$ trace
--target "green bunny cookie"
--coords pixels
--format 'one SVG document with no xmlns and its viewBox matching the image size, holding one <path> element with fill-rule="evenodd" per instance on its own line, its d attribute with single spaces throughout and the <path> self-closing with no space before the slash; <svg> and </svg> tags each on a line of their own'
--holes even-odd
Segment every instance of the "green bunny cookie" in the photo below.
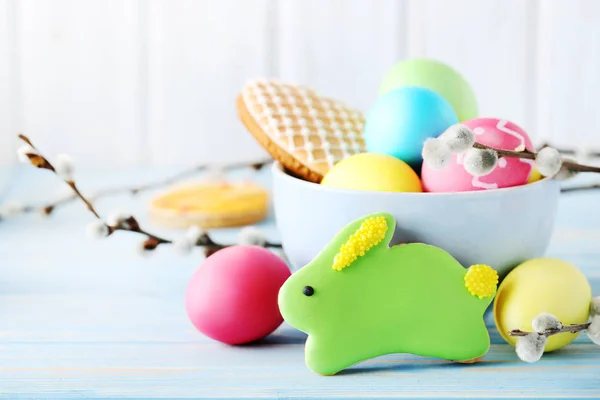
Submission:
<svg viewBox="0 0 600 400">
<path fill-rule="evenodd" d="M 361 361 L 390 353 L 409 353 L 463 362 L 467 362 L 483 356 L 489 350 L 490 340 L 483 318 L 484 312 L 496 293 L 498 275 L 490 266 L 476 265 L 466 269 L 444 250 L 426 244 L 407 244 L 389 247 L 395 228 L 394 218 L 385 212 L 364 216 L 349 224 L 339 232 L 316 258 L 291 276 L 282 287 L 279 294 L 279 306 L 284 319 L 291 325 L 308 334 L 305 352 L 306 364 L 312 370 L 323 375 L 332 375 Z"/>
</svg>

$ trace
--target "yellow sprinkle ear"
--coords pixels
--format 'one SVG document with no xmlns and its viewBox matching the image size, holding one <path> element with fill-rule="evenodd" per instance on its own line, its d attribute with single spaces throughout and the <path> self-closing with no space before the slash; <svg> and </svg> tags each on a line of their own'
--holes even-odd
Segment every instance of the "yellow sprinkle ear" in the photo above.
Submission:
<svg viewBox="0 0 600 400">
<path fill-rule="evenodd" d="M 385 237 L 388 227 L 384 216 L 367 218 L 353 234 L 348 239 L 340 248 L 339 252 L 334 259 L 332 269 L 340 271 L 353 263 L 359 257 L 364 255 L 370 249 L 382 241 Z"/>
<path fill-rule="evenodd" d="M 494 293 L 499 279 L 497 272 L 488 265 L 479 264 L 477 265 L 472 265 L 468 270 L 464 278 L 466 287 L 471 294 L 478 297 L 480 299 L 492 296 Z"/>
</svg>

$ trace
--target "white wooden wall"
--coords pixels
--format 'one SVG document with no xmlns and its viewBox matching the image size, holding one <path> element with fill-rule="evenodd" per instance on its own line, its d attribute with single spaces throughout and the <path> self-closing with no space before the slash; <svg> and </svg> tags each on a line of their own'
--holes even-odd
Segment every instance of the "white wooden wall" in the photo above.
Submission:
<svg viewBox="0 0 600 400">
<path fill-rule="evenodd" d="M 546 141 L 562 146 L 600 147 L 600 1 L 589 0 L 0 0 L 0 164 L 14 162 L 15 132 L 25 132 L 50 154 L 69 152 L 81 163 L 92 165 L 182 164 L 255 158 L 265 155 L 239 123 L 234 108 L 235 96 L 246 79 L 257 76 L 272 76 L 313 86 L 322 93 L 335 96 L 365 111 L 374 103 L 380 81 L 386 70 L 399 60 L 418 55 L 440 59 L 460 70 L 474 86 L 483 114 L 511 119 L 526 128 L 537 142 Z"/>
</svg>

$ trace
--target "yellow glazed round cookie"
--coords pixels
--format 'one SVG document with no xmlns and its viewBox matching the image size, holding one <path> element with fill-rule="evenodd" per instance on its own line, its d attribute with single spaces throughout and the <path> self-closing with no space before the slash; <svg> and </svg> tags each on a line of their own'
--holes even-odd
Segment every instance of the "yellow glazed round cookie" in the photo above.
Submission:
<svg viewBox="0 0 600 400">
<path fill-rule="evenodd" d="M 345 105 L 339 101 L 323 97 L 310 89 L 273 80 L 257 80 L 247 82 L 237 100 L 237 108 L 240 119 L 247 129 L 267 152 L 287 169 L 303 179 L 313 182 L 319 183 L 325 174 L 339 161 L 349 156 L 366 151 L 363 133 L 365 119 L 361 112 Z"/>
<path fill-rule="evenodd" d="M 172 228 L 186 228 L 192 226 L 197 226 L 204 229 L 240 226 L 253 224 L 266 218 L 268 211 L 268 193 L 263 187 L 251 182 L 214 182 L 210 181 L 192 184 L 172 189 L 154 199 L 150 205 L 150 218 L 156 225 Z"/>
<path fill-rule="evenodd" d="M 421 182 L 415 171 L 406 163 L 392 156 L 374 153 L 363 153 L 354 155 L 343 160 L 338 163 L 326 174 L 320 185 L 347 189 L 371 191 L 398 192 L 422 192 Z"/>
</svg>

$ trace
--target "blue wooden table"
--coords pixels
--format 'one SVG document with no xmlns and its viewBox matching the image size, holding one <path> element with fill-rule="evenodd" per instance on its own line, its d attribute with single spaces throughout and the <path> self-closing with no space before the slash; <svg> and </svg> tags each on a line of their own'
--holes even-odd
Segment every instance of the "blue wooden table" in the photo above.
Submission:
<svg viewBox="0 0 600 400">
<path fill-rule="evenodd" d="M 493 345 L 483 361 L 474 365 L 462 365 L 408 355 L 387 356 L 363 363 L 337 376 L 323 378 L 305 368 L 303 349 L 304 335 L 285 325 L 261 344 L 241 347 L 229 347 L 204 338 L 189 324 L 183 305 L 184 292 L 189 278 L 202 259 L 201 250 L 186 258 L 165 247 L 149 258 L 141 258 L 134 252 L 141 238 L 125 232 L 100 242 L 87 238 L 83 228 L 92 219 L 81 204 L 76 203 L 60 209 L 47 219 L 32 214 L 0 222 L 0 399 L 139 398 L 149 399 L 236 398 L 600 398 L 600 349 L 582 335 L 571 345 L 531 365 L 519 361 L 512 347 L 503 343 L 488 316 Z M 577 265 L 589 277 L 596 295 L 600 294 L 600 191 L 562 196 L 555 234 L 548 255 L 562 258 Z M 19 170 L 1 199 L 40 202 L 68 192 L 47 171 Z M 120 183 L 138 183 L 172 173 L 166 169 L 126 171 L 106 170 L 84 170 L 77 176 L 85 192 Z M 99 201 L 97 206 L 103 214 L 117 208 L 133 212 L 149 228 L 166 235 L 177 233 L 148 225 L 146 215 L 147 201 L 152 192 L 133 198 L 125 195 Z M 223 230 L 213 233 L 221 241 L 235 240 L 236 230 Z M 270 239 L 277 240 L 277 233 L 273 222 L 261 224 Z M 268 173 L 255 176 L 262 184 L 269 185 Z M 0 173 L 4 182 L 14 170 L 4 169 Z"/>
</svg>

